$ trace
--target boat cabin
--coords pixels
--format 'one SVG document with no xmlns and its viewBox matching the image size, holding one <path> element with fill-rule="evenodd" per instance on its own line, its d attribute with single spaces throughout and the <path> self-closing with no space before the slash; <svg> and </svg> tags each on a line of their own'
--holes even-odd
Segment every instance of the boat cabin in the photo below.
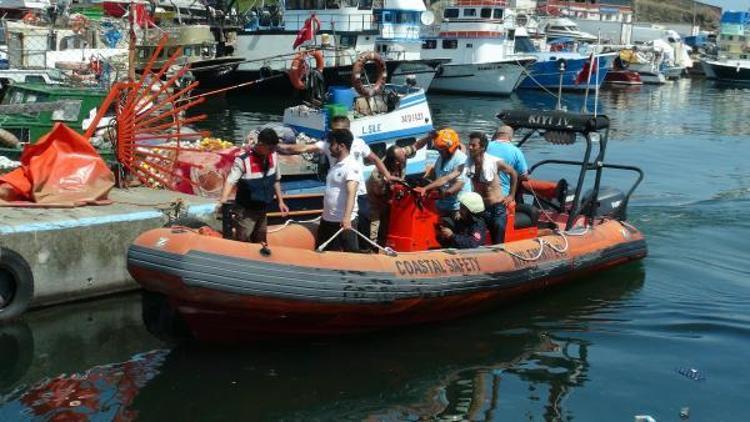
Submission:
<svg viewBox="0 0 750 422">
<path fill-rule="evenodd" d="M 82 124 L 84 119 L 88 117 L 91 110 L 99 106 L 108 92 L 102 89 L 73 87 L 62 85 L 24 84 L 13 84 L 8 89 L 0 105 L 7 105 L 28 106 L 28 111 L 21 110 L 12 114 L 8 113 L 0 113 L 0 126 L 14 135 L 21 143 L 33 143 L 43 135 L 49 132 L 55 122 L 63 122 L 78 132 L 82 132 Z M 72 106 L 68 104 L 60 107 L 46 108 L 42 111 L 36 111 L 33 106 L 44 103 L 52 103 L 61 101 L 74 101 L 78 105 Z"/>
</svg>

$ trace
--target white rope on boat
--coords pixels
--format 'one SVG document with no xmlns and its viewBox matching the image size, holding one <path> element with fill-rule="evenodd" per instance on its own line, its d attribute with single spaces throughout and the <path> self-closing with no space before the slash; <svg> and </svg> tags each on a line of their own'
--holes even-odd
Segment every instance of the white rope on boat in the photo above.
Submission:
<svg viewBox="0 0 750 422">
<path fill-rule="evenodd" d="M 280 226 L 273 229 L 267 230 L 267 233 L 271 233 L 279 231 L 287 227 L 291 224 L 309 224 L 319 222 L 319 221 L 321 217 L 320 216 L 313 219 L 307 220 L 298 220 L 290 219 L 286 220 L 284 224 Z"/>
<path fill-rule="evenodd" d="M 389 247 L 383 247 L 370 239 L 355 229 L 350 227 L 351 232 L 352 231 L 371 245 L 377 248 L 382 251 L 389 256 L 396 256 L 398 255 L 396 251 Z M 342 233 L 344 229 L 342 227 L 327 240 L 323 243 L 316 249 L 318 252 L 322 252 L 332 241 Z"/>
</svg>

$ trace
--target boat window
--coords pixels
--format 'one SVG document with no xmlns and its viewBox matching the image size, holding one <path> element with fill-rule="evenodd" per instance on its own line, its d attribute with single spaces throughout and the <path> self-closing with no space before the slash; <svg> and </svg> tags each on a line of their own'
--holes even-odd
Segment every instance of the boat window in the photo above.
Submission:
<svg viewBox="0 0 750 422">
<path fill-rule="evenodd" d="M 18 91 L 14 92 L 10 100 L 9 104 L 20 104 L 24 102 L 24 92 L 22 91 Z"/>
<path fill-rule="evenodd" d="M 446 9 L 444 12 L 444 18 L 458 18 L 459 14 L 459 10 L 457 9 Z"/>
<path fill-rule="evenodd" d="M 346 48 L 352 48 L 356 47 L 356 42 L 357 38 L 356 35 L 341 35 L 339 41 L 339 47 Z"/>
<path fill-rule="evenodd" d="M 392 12 L 388 11 L 384 11 L 382 14 L 382 21 L 385 23 L 392 23 L 393 21 L 393 19 Z"/>
<path fill-rule="evenodd" d="M 428 40 L 424 40 L 422 44 L 422 49 L 436 49 L 437 45 L 437 40 L 431 39 L 426 39 Z"/>
<path fill-rule="evenodd" d="M 473 44 L 471 43 L 467 43 L 466 46 L 466 48 L 473 48 Z"/>
<path fill-rule="evenodd" d="M 472 17 L 476 16 L 476 9 L 472 8 L 468 9 L 469 8 L 465 9 L 464 8 L 463 15 L 465 17 Z"/>
<path fill-rule="evenodd" d="M 496 19 L 502 19 L 503 17 L 503 9 L 494 9 L 493 14 L 493 18 Z"/>
<path fill-rule="evenodd" d="M 185 47 L 183 51 L 183 55 L 187 57 L 193 55 L 193 50 L 191 46 L 185 46 Z"/>
<path fill-rule="evenodd" d="M 445 49 L 457 49 L 458 45 L 457 40 L 455 39 L 451 40 L 443 40 L 442 43 L 442 48 Z"/>
<path fill-rule="evenodd" d="M 37 75 L 30 75 L 25 77 L 24 81 L 27 83 L 38 83 L 43 84 L 45 83 L 45 79 L 41 76 Z"/>
<path fill-rule="evenodd" d="M 483 18 L 491 18 L 492 16 L 492 9 L 490 8 L 482 8 L 481 11 L 480 16 Z"/>
<path fill-rule="evenodd" d="M 530 53 L 537 52 L 537 50 L 533 43 L 529 37 L 519 37 L 521 36 L 515 38 L 515 45 L 514 52 L 519 53 Z"/>
</svg>

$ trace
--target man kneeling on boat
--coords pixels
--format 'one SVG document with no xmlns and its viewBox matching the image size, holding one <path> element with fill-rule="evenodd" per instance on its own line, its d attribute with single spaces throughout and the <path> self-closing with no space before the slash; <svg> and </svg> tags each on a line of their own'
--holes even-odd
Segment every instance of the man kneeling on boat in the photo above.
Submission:
<svg viewBox="0 0 750 422">
<path fill-rule="evenodd" d="M 507 218 L 506 208 L 514 204 L 518 178 L 517 172 L 501 159 L 487 153 L 488 140 L 483 132 L 473 132 L 469 136 L 470 140 L 468 145 L 469 155 L 465 168 L 466 178 L 471 181 L 473 190 L 481 196 L 485 204 L 484 219 L 489 229 L 493 244 L 503 243 Z M 504 196 L 500 174 L 507 174 L 510 179 L 510 189 L 508 194 Z"/>
<path fill-rule="evenodd" d="M 455 217 L 459 210 L 459 202 L 457 196 L 459 192 L 470 192 L 471 188 L 464 174 L 464 168 L 467 157 L 465 153 L 460 150 L 460 140 L 458 134 L 452 129 L 448 128 L 438 131 L 433 140 L 433 145 L 438 151 L 440 155 L 434 166 L 425 173 L 425 178 L 435 180 L 426 186 L 415 188 L 418 193 L 425 194 L 433 190 L 439 189 L 441 197 L 436 203 L 437 211 L 444 216 Z"/>
<path fill-rule="evenodd" d="M 358 239 L 352 229 L 357 223 L 358 208 L 356 198 L 359 184 L 362 179 L 362 168 L 350 151 L 353 139 L 352 133 L 347 129 L 335 129 L 329 132 L 328 141 L 330 152 L 336 163 L 330 167 L 326 180 L 323 210 L 316 238 L 316 249 L 326 242 L 325 250 L 342 250 L 346 252 L 359 252 Z"/>
<path fill-rule="evenodd" d="M 448 217 L 443 217 L 439 224 L 438 239 L 443 247 L 450 248 L 465 249 L 476 248 L 485 244 L 486 234 L 486 227 L 483 216 L 485 209 L 484 201 L 480 195 L 474 192 L 461 192 L 457 199 L 460 205 L 459 210 L 455 219 Z"/>
<path fill-rule="evenodd" d="M 265 243 L 267 234 L 267 208 L 273 201 L 275 193 L 282 216 L 286 215 L 289 210 L 282 197 L 280 181 L 281 175 L 278 165 L 278 157 L 275 151 L 279 142 L 278 136 L 274 130 L 267 128 L 259 133 L 257 143 L 235 159 L 224 186 L 219 204 L 225 204 L 235 186 L 237 187 L 233 213 L 236 217 L 237 239 L 244 242 Z"/>
</svg>

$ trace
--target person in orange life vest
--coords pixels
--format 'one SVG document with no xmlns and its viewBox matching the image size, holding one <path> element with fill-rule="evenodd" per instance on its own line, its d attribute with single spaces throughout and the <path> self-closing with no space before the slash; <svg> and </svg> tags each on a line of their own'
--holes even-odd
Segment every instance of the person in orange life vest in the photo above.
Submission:
<svg viewBox="0 0 750 422">
<path fill-rule="evenodd" d="M 234 213 L 236 217 L 237 237 L 240 241 L 257 243 L 266 242 L 267 230 L 267 207 L 272 204 L 275 196 L 282 216 L 286 216 L 289 210 L 282 197 L 280 181 L 281 177 L 278 164 L 278 157 L 275 151 L 279 142 L 278 136 L 274 130 L 268 128 L 261 131 L 258 135 L 257 144 L 248 147 L 247 151 L 236 158 L 225 183 L 220 201 L 221 205 L 227 201 L 234 187 L 237 187 L 236 192 Z"/>
<path fill-rule="evenodd" d="M 479 194 L 484 202 L 485 210 L 483 216 L 491 235 L 493 244 L 503 243 L 507 218 L 507 212 L 506 207 L 513 205 L 517 186 L 517 174 L 515 170 L 501 159 L 487 153 L 488 138 L 481 132 L 472 132 L 469 137 L 469 157 L 466 162 L 465 169 L 466 178 L 472 183 L 473 191 Z M 510 190 L 508 194 L 503 193 L 500 175 L 507 175 L 510 179 Z"/>
<path fill-rule="evenodd" d="M 460 140 L 458 135 L 453 129 L 448 128 L 438 131 L 433 140 L 433 145 L 438 151 L 440 155 L 433 167 L 426 172 L 425 178 L 435 180 L 426 186 L 415 188 L 416 192 L 423 194 L 438 189 L 442 197 L 436 203 L 437 211 L 444 216 L 452 216 L 456 217 L 459 210 L 458 193 L 464 191 L 469 192 L 472 188 L 463 174 L 464 167 L 467 156 L 460 148 Z"/>
<path fill-rule="evenodd" d="M 362 168 L 350 151 L 352 147 L 353 136 L 348 129 L 333 129 L 328 136 L 328 141 L 330 153 L 336 161 L 331 167 L 327 175 L 322 214 L 316 237 L 316 249 L 333 237 L 324 250 L 342 250 L 346 252 L 359 252 L 359 244 L 357 235 L 353 232 L 352 228 L 357 225 L 358 207 L 356 196 L 359 184 L 362 180 Z M 334 237 L 339 230 L 343 230 Z"/>
</svg>

